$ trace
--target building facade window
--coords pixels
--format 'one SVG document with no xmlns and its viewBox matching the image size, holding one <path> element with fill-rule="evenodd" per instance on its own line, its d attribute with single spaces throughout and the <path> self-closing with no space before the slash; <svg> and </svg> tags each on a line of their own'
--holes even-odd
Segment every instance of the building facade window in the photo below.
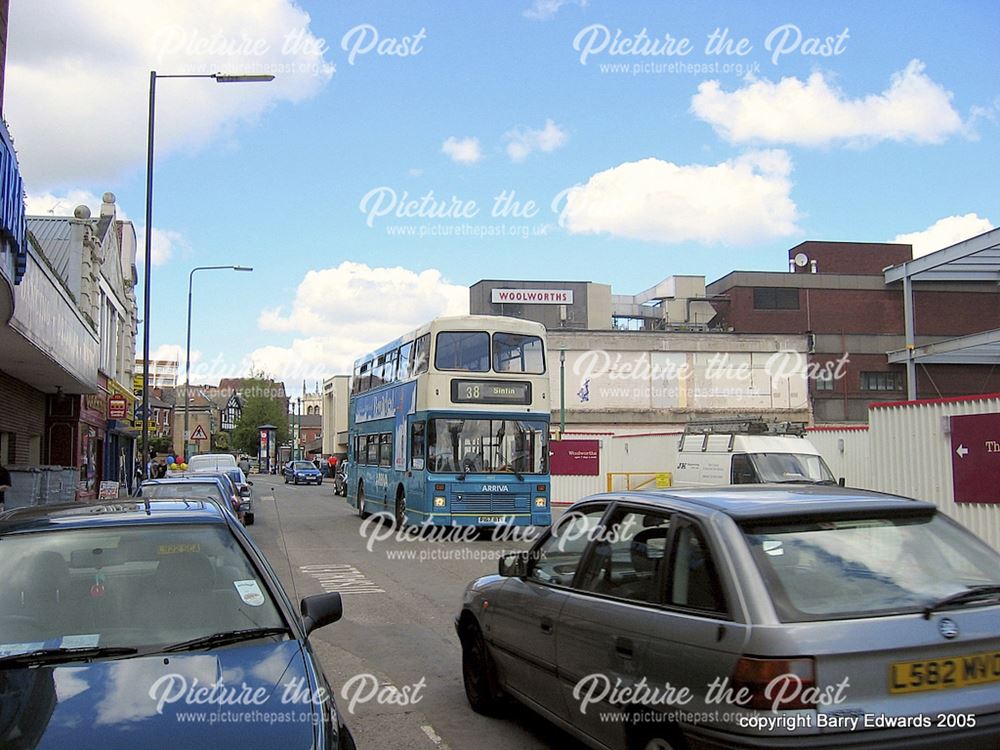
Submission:
<svg viewBox="0 0 1000 750">
<path fill-rule="evenodd" d="M 825 370 L 821 370 L 817 374 L 815 381 L 815 390 L 820 391 L 834 391 L 834 382 L 833 373 Z"/>
<path fill-rule="evenodd" d="M 890 392 L 903 390 L 903 379 L 901 373 L 893 372 L 862 372 L 860 378 L 861 390 L 866 391 Z"/>
<path fill-rule="evenodd" d="M 795 288 L 771 287 L 759 287 L 753 289 L 753 305 L 756 310 L 800 310 L 799 295 L 799 289 Z"/>
</svg>

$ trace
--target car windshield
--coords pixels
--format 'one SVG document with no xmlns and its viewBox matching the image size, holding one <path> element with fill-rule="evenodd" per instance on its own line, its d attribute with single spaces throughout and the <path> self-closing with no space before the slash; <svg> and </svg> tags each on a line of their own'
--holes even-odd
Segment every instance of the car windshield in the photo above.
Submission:
<svg viewBox="0 0 1000 750">
<path fill-rule="evenodd" d="M 804 482 L 834 482 L 833 476 L 821 457 L 817 455 L 807 454 L 775 453 L 754 453 L 750 455 L 759 479 L 763 483 Z"/>
<path fill-rule="evenodd" d="M 294 470 L 313 470 L 316 468 L 314 464 L 306 461 L 296 461 L 293 465 Z"/>
<path fill-rule="evenodd" d="M 155 524 L 6 535 L 0 538 L 0 646 L 6 654 L 61 647 L 154 647 L 232 630 L 263 627 L 281 627 L 285 624 L 265 584 L 228 528 L 218 524 Z"/>
<path fill-rule="evenodd" d="M 938 513 L 912 517 L 875 517 L 871 518 L 754 525 L 743 528 L 758 567 L 766 581 L 780 619 L 789 622 L 833 619 L 919 611 L 947 596 L 978 586 L 1000 583 L 1000 556 L 975 537 Z"/>
<path fill-rule="evenodd" d="M 430 470 L 438 472 L 489 473 L 508 472 L 526 474 L 541 474 L 546 472 L 548 453 L 547 444 L 548 434 L 547 425 L 542 421 L 470 419 L 439 419 L 430 420 L 429 440 Z"/>
</svg>

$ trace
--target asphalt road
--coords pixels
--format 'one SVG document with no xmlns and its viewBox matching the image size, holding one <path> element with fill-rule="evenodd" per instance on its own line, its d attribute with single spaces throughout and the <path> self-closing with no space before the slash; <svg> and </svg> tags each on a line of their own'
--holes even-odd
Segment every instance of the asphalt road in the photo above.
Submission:
<svg viewBox="0 0 1000 750">
<path fill-rule="evenodd" d="M 365 526 L 343 497 L 334 496 L 330 480 L 319 486 L 286 486 L 280 477 L 254 475 L 255 524 L 249 529 L 293 598 L 335 590 L 344 594 L 344 619 L 312 634 L 311 641 L 337 694 L 338 705 L 362 750 L 433 750 L 437 748 L 515 750 L 550 748 L 576 750 L 584 746 L 531 712 L 516 706 L 505 719 L 492 719 L 475 714 L 467 704 L 462 684 L 460 646 L 453 624 L 465 585 L 476 577 L 496 571 L 499 553 L 528 546 L 483 539 L 467 541 L 397 540 L 391 528 L 371 521 Z M 420 699 L 401 706 L 378 701 L 377 695 L 399 697 L 406 693 Z M 351 697 L 359 698 L 352 710 Z"/>
</svg>

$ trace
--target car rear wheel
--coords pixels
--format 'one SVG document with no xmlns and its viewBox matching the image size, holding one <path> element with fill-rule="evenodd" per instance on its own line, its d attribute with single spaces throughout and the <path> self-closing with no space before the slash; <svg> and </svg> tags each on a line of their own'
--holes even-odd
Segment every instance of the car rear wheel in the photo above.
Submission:
<svg viewBox="0 0 1000 750">
<path fill-rule="evenodd" d="M 287 485 L 289 482 L 288 476 L 286 475 L 284 475 L 284 483 Z"/>
<path fill-rule="evenodd" d="M 504 697 L 499 685 L 496 669 L 478 625 L 470 624 L 466 628 L 462 643 L 462 662 L 463 682 L 468 702 L 475 712 L 488 716 L 495 716 L 500 713 L 504 707 Z"/>
<path fill-rule="evenodd" d="M 254 525 L 254 512 L 248 512 L 244 514 L 245 526 Z"/>
</svg>

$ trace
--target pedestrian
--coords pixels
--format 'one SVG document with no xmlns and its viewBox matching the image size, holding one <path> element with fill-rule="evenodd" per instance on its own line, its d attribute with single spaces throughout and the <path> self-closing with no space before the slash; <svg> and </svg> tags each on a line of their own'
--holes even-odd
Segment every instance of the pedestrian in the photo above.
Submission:
<svg viewBox="0 0 1000 750">
<path fill-rule="evenodd" d="M 240 458 L 239 464 L 239 468 L 243 471 L 244 475 L 249 475 L 250 471 L 250 464 L 248 459 L 245 456 Z"/>
<path fill-rule="evenodd" d="M 0 512 L 5 511 L 5 492 L 11 488 L 12 484 L 11 476 L 9 472 L 3 464 L 0 464 Z"/>
<path fill-rule="evenodd" d="M 329 476 L 332 478 L 336 478 L 337 462 L 336 456 L 332 455 L 328 457 L 328 466 Z"/>
</svg>

